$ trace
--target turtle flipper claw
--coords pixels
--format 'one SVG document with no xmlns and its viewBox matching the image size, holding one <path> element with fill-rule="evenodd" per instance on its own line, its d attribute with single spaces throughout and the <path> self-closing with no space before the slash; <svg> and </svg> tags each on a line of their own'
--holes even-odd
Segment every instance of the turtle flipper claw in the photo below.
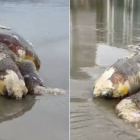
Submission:
<svg viewBox="0 0 140 140">
<path fill-rule="evenodd" d="M 42 86 L 36 86 L 34 90 L 34 94 L 39 95 L 45 93 L 43 94 L 57 95 L 62 95 L 66 93 L 67 92 L 63 89 L 55 88 L 46 88 Z"/>
</svg>

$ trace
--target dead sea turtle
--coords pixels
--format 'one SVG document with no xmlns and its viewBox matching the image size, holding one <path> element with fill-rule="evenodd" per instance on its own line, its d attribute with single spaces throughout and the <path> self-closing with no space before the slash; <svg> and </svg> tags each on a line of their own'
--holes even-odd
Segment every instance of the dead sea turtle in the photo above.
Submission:
<svg viewBox="0 0 140 140">
<path fill-rule="evenodd" d="M 95 81 L 93 92 L 94 97 L 114 98 L 121 98 L 122 100 L 117 104 L 116 109 L 118 116 L 122 117 L 125 121 L 135 125 L 138 129 L 140 126 L 140 54 L 134 54 L 134 55 L 127 57 L 123 58 L 119 60 L 111 66 L 105 70 L 103 74 Z"/>
<path fill-rule="evenodd" d="M 31 43 L 30 43 L 21 36 L 10 29 L 2 26 L 2 28 L 0 25 L 0 43 L 5 44 L 8 48 L 14 55 L 15 59 L 15 63 L 18 67 L 21 74 L 25 81 L 25 83 L 29 93 L 38 94 L 46 93 L 49 94 L 61 94 L 65 93 L 65 91 L 60 89 L 54 88 L 56 89 L 49 88 L 45 88 L 43 82 L 39 76 L 37 70 L 39 70 L 40 66 L 40 60 L 34 50 Z M 16 96 L 18 95 L 14 94 L 12 95 Z"/>
</svg>

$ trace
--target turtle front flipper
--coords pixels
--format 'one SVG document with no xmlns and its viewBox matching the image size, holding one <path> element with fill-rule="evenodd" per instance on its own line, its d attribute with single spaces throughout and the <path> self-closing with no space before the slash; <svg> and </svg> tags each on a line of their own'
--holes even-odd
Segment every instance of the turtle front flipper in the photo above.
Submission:
<svg viewBox="0 0 140 140">
<path fill-rule="evenodd" d="M 123 119 L 127 122 L 133 125 L 138 129 L 140 129 L 140 90 L 139 92 L 135 94 L 125 98 L 118 103 L 116 107 L 116 111 L 119 117 Z"/>
<path fill-rule="evenodd" d="M 46 88 L 41 78 L 40 78 L 35 66 L 35 65 L 32 61 L 28 60 L 21 60 L 17 62 L 17 64 L 21 73 L 24 78 L 26 85 L 27 88 L 29 93 L 34 94 L 44 94 L 42 93 L 56 95 L 60 94 L 64 94 L 65 92 L 65 90 L 56 88 L 52 89 L 54 88 Z"/>
</svg>

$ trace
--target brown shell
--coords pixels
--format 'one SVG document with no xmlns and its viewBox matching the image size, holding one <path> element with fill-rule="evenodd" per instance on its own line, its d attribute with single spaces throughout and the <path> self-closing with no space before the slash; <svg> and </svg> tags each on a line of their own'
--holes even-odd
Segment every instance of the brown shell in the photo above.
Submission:
<svg viewBox="0 0 140 140">
<path fill-rule="evenodd" d="M 10 29 L 2 28 L 0 28 L 0 43 L 6 44 L 13 53 L 15 53 L 19 58 L 20 56 L 18 50 L 24 50 L 25 52 L 25 59 L 27 59 L 33 61 L 35 63 L 37 70 L 40 68 L 40 61 L 36 53 L 33 49 L 33 48 L 29 43 L 28 41 L 23 38 L 23 37 L 18 34 L 14 32 Z"/>
<path fill-rule="evenodd" d="M 114 85 L 118 85 L 119 83 L 123 83 L 127 80 L 125 76 L 123 74 L 119 73 L 114 73 L 111 77 L 110 79 L 111 81 Z"/>
</svg>

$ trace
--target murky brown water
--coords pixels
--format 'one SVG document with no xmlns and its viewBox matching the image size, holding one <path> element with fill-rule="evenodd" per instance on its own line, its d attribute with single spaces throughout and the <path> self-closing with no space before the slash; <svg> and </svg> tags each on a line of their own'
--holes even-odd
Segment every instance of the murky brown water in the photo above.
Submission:
<svg viewBox="0 0 140 140">
<path fill-rule="evenodd" d="M 69 86 L 69 0 L 57 0 L 57 2 L 54 0 L 0 0 L 0 25 L 4 25 L 10 27 L 15 31 L 33 43 L 35 51 L 36 51 L 40 58 L 42 63 L 40 73 L 45 82 L 47 87 L 56 87 L 66 89 L 68 90 Z M 25 99 L 21 101 L 16 101 L 8 100 L 4 98 L 0 97 L 0 140 L 59 140 L 68 140 L 69 136 L 69 98 L 68 93 L 67 95 L 57 96 L 39 96 L 36 98 L 32 96 L 29 96 Z"/>
<path fill-rule="evenodd" d="M 127 55 L 129 52 L 126 46 L 127 45 L 140 43 L 140 0 L 91 0 L 71 0 L 71 21 L 70 19 L 71 27 L 71 79 L 70 83 L 71 87 L 71 113 L 70 117 L 71 121 L 71 140 L 113 140 L 111 139 L 118 140 L 122 139 L 127 140 L 136 140 L 140 139 L 140 132 L 136 131 L 136 129 L 123 121 L 116 116 L 114 109 L 118 101 L 114 100 L 92 99 L 92 91 L 94 82 L 104 70 L 104 69 L 112 64 L 117 60 L 122 57 Z"/>
</svg>

